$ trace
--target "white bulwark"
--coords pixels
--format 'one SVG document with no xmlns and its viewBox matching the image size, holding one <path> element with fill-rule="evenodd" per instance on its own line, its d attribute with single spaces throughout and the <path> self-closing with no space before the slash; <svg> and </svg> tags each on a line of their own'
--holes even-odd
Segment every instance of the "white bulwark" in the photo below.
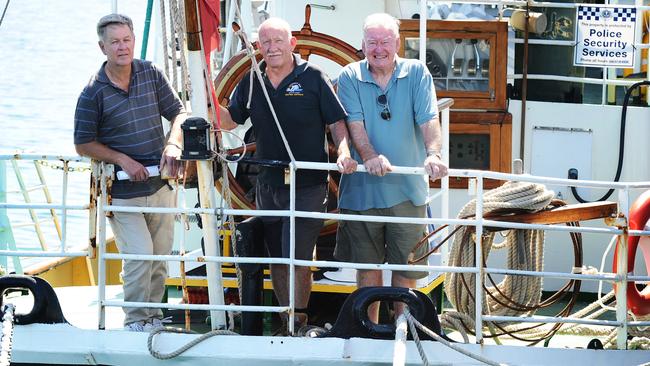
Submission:
<svg viewBox="0 0 650 366">
<path fill-rule="evenodd" d="M 577 10 L 576 39 L 574 65 L 579 66 L 623 67 L 630 68 L 634 66 L 636 15 L 636 8 L 622 7 L 588 6 L 579 6 Z"/>
</svg>

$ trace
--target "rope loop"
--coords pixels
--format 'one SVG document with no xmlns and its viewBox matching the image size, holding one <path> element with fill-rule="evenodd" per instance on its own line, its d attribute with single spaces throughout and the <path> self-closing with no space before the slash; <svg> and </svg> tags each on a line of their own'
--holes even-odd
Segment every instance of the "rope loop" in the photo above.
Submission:
<svg viewBox="0 0 650 366">
<path fill-rule="evenodd" d="M 163 360 L 174 358 L 178 356 L 196 345 L 216 335 L 238 335 L 237 333 L 227 330 L 213 330 L 207 333 L 203 334 L 199 337 L 194 339 L 186 344 L 169 353 L 163 353 L 153 349 L 153 341 L 156 335 L 162 333 L 196 334 L 195 332 L 173 327 L 158 327 L 151 331 L 148 337 L 147 344 L 149 352 L 155 358 Z"/>
</svg>

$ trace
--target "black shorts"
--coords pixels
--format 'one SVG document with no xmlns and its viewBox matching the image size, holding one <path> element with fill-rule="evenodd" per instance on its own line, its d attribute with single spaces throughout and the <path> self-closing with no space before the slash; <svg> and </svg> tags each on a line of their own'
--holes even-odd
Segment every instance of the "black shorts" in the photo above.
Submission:
<svg viewBox="0 0 650 366">
<path fill-rule="evenodd" d="M 264 234 L 265 242 L 269 256 L 290 258 L 290 238 L 289 234 L 290 226 L 289 217 L 271 216 L 261 216 L 264 226 Z M 324 219 L 312 219 L 296 217 L 295 246 L 295 259 L 312 260 L 316 241 L 324 223 Z M 290 202 L 289 187 L 274 187 L 257 182 L 256 191 L 256 204 L 258 210 L 288 210 Z M 326 207 L 327 184 L 321 184 L 312 186 L 296 188 L 296 201 L 295 210 L 300 211 L 324 212 Z"/>
</svg>

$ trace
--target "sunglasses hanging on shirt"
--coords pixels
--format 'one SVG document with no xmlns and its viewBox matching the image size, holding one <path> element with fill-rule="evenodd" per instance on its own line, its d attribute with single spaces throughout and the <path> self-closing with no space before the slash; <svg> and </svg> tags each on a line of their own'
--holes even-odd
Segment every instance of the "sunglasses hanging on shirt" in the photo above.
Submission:
<svg viewBox="0 0 650 366">
<path fill-rule="evenodd" d="M 377 102 L 381 107 L 382 105 L 383 109 L 380 114 L 381 118 L 388 121 L 391 117 L 390 109 L 389 108 L 386 94 L 382 94 L 377 97 Z"/>
</svg>

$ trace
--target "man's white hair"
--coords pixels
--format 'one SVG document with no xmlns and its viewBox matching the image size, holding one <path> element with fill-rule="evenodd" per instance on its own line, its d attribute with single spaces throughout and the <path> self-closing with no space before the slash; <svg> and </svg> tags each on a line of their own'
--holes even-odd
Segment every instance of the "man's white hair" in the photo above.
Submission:
<svg viewBox="0 0 650 366">
<path fill-rule="evenodd" d="M 363 26 L 363 35 L 365 40 L 368 29 L 373 28 L 382 28 L 387 29 L 392 31 L 395 37 L 399 37 L 399 27 L 400 23 L 397 19 L 390 15 L 385 13 L 376 13 L 368 16 L 365 18 Z"/>
<path fill-rule="evenodd" d="M 264 28 L 268 28 L 281 29 L 287 32 L 289 39 L 292 35 L 291 28 L 288 22 L 283 19 L 276 17 L 271 17 L 260 24 L 259 29 L 258 27 L 258 32 L 261 32 Z"/>
</svg>

